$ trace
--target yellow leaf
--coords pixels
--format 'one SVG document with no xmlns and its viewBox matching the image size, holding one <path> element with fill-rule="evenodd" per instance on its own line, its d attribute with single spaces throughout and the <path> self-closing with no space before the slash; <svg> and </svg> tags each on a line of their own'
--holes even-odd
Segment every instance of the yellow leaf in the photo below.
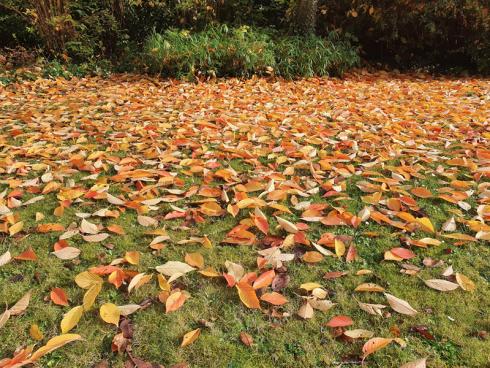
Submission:
<svg viewBox="0 0 490 368">
<path fill-rule="evenodd" d="M 185 262 L 191 266 L 201 269 L 204 267 L 204 260 L 203 256 L 199 253 L 195 252 L 197 253 L 186 253 L 185 258 Z"/>
<path fill-rule="evenodd" d="M 61 322 L 61 330 L 63 334 L 67 333 L 77 325 L 79 321 L 82 316 L 84 310 L 82 306 L 73 307 L 70 311 L 65 314 Z"/>
<path fill-rule="evenodd" d="M 171 288 L 170 284 L 168 282 L 165 277 L 161 274 L 158 274 L 157 277 L 158 283 L 161 290 L 170 292 Z"/>
<path fill-rule="evenodd" d="M 97 275 L 89 272 L 88 271 L 84 271 L 76 276 L 75 278 L 75 282 L 76 282 L 78 286 L 84 289 L 88 289 L 94 285 L 92 284 L 99 283 L 103 283 L 103 279 Z"/>
<path fill-rule="evenodd" d="M 310 283 L 305 283 L 300 285 L 300 288 L 306 290 L 306 291 L 310 291 L 317 288 L 321 288 L 322 286 L 322 285 L 312 282 L 308 282 Z"/>
<path fill-rule="evenodd" d="M 335 252 L 338 258 L 342 257 L 345 253 L 346 248 L 344 243 L 340 240 L 339 239 L 335 239 L 334 243 L 335 245 Z"/>
<path fill-rule="evenodd" d="M 16 223 L 10 227 L 9 228 L 9 235 L 12 236 L 21 231 L 23 228 L 24 223 L 21 221 Z"/>
<path fill-rule="evenodd" d="M 181 347 L 184 347 L 189 345 L 196 341 L 199 336 L 200 336 L 201 330 L 202 329 L 198 328 L 185 334 L 183 337 L 182 344 L 181 342 Z"/>
<path fill-rule="evenodd" d="M 118 307 L 114 304 L 110 303 L 106 303 L 100 307 L 100 315 L 102 319 L 103 320 L 107 323 L 114 324 L 117 326 L 119 325 L 120 313 L 120 311 Z"/>
<path fill-rule="evenodd" d="M 355 288 L 355 291 L 366 292 L 382 292 L 386 290 L 382 287 L 376 284 L 372 283 L 364 283 L 362 284 L 361 284 Z"/>
<path fill-rule="evenodd" d="M 43 335 L 39 328 L 40 327 L 36 324 L 32 324 L 29 331 L 31 337 L 35 340 L 39 341 L 43 339 Z"/>
<path fill-rule="evenodd" d="M 421 217 L 423 218 L 416 218 L 415 222 L 416 221 L 419 225 L 421 225 L 422 230 L 433 233 L 435 233 L 434 227 L 429 218 L 425 217 Z"/>
<path fill-rule="evenodd" d="M 473 281 L 466 276 L 460 273 L 456 273 L 456 280 L 459 285 L 462 289 L 466 291 L 473 292 L 476 288 L 476 286 Z"/>
<path fill-rule="evenodd" d="M 29 304 L 31 296 L 31 291 L 29 291 L 11 307 L 9 311 L 11 316 L 14 316 L 22 314 L 27 308 Z"/>
<path fill-rule="evenodd" d="M 221 275 L 221 274 L 217 272 L 217 271 L 210 267 L 207 267 L 206 269 L 199 271 L 198 272 L 204 276 L 209 277 L 220 277 Z"/>
<path fill-rule="evenodd" d="M 83 298 L 83 307 L 85 311 L 87 311 L 92 307 L 94 303 L 96 298 L 100 292 L 102 288 L 102 283 L 94 283 L 90 288 L 85 294 Z"/>
<path fill-rule="evenodd" d="M 211 242 L 207 236 L 204 236 L 202 242 L 203 247 L 209 249 L 213 248 L 213 246 Z"/>
<path fill-rule="evenodd" d="M 43 356 L 59 348 L 68 343 L 81 339 L 81 336 L 77 334 L 65 334 L 54 337 L 47 342 L 47 344 L 40 348 L 32 354 L 29 360 L 34 362 Z"/>
<path fill-rule="evenodd" d="M 323 260 L 324 256 L 320 253 L 316 251 L 307 251 L 303 256 L 303 261 L 309 263 L 317 263 Z"/>
<path fill-rule="evenodd" d="M 127 252 L 126 253 L 124 259 L 129 263 L 133 265 L 138 265 L 140 260 L 140 253 L 137 251 L 129 251 Z"/>
</svg>

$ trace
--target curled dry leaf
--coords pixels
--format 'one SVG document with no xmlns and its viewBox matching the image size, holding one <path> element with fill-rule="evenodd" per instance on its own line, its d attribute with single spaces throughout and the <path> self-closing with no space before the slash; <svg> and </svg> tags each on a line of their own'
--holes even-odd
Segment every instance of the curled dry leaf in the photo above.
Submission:
<svg viewBox="0 0 490 368">
<path fill-rule="evenodd" d="M 6 324 L 9 319 L 11 315 L 10 311 L 11 310 L 7 309 L 0 315 L 0 329 Z"/>
<path fill-rule="evenodd" d="M 304 319 L 309 319 L 313 318 L 314 314 L 314 310 L 313 308 L 308 301 L 304 301 L 306 302 L 299 308 L 297 315 Z"/>
<path fill-rule="evenodd" d="M 147 227 L 151 226 L 153 227 L 158 226 L 158 221 L 152 217 L 139 215 L 137 218 L 138 223 L 142 226 Z"/>
<path fill-rule="evenodd" d="M 97 234 L 99 231 L 98 226 L 95 224 L 90 222 L 85 219 L 82 219 L 81 223 L 79 228 L 82 233 L 93 235 Z"/>
<path fill-rule="evenodd" d="M 345 335 L 353 339 L 366 338 L 370 338 L 375 334 L 371 331 L 362 329 L 354 329 L 352 330 L 348 330 L 344 332 L 344 336 Z"/>
<path fill-rule="evenodd" d="M 149 275 L 144 274 L 146 273 L 141 273 L 134 276 L 128 286 L 128 295 L 133 289 L 137 288 L 136 289 L 147 283 L 151 280 L 153 275 L 149 274 Z"/>
<path fill-rule="evenodd" d="M 289 233 L 293 233 L 294 234 L 298 232 L 299 231 L 296 225 L 287 220 L 280 217 L 276 216 L 276 218 L 280 227 L 284 230 Z"/>
<path fill-rule="evenodd" d="M 5 265 L 9 263 L 12 259 L 12 257 L 10 251 L 7 251 L 1 255 L 0 258 L 0 267 Z"/>
<path fill-rule="evenodd" d="M 386 308 L 386 306 L 385 305 L 377 304 L 373 304 L 358 302 L 359 307 L 363 310 L 370 314 L 382 316 L 383 314 L 382 309 Z"/>
<path fill-rule="evenodd" d="M 354 291 L 363 292 L 384 292 L 385 290 L 384 288 L 376 284 L 372 283 L 363 283 L 356 287 Z"/>
<path fill-rule="evenodd" d="M 10 308 L 10 315 L 12 316 L 16 316 L 22 314 L 27 308 L 29 304 L 31 296 L 31 291 L 29 291 Z"/>
<path fill-rule="evenodd" d="M 141 306 L 137 304 L 130 304 L 126 305 L 118 306 L 119 311 L 122 316 L 128 316 L 132 314 L 141 309 Z"/>
</svg>

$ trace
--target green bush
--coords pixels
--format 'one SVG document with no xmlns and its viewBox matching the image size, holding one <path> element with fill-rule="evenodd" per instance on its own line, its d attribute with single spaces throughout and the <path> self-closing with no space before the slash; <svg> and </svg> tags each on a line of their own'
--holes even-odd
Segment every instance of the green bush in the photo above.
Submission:
<svg viewBox="0 0 490 368">
<path fill-rule="evenodd" d="M 213 76 L 238 76 L 245 77 L 255 75 L 273 74 L 289 78 L 305 76 L 342 75 L 344 71 L 355 66 L 360 62 L 356 51 L 347 39 L 341 39 L 337 34 L 331 33 L 327 39 L 314 36 L 303 37 L 295 36 L 280 36 L 275 32 L 252 29 L 248 27 L 231 28 L 221 25 L 208 28 L 202 32 L 192 33 L 188 31 L 168 30 L 162 34 L 154 33 L 148 39 L 145 45 L 145 53 L 147 57 L 147 66 L 151 72 L 171 76 L 193 78 L 200 75 Z"/>
<path fill-rule="evenodd" d="M 331 32 L 326 39 L 316 36 L 293 36 L 277 38 L 274 50 L 276 62 L 276 74 L 287 78 L 320 76 L 333 75 L 340 76 L 347 70 L 359 64 L 359 57 L 356 49 L 351 44 L 347 38 L 341 38 L 337 33 Z"/>
<path fill-rule="evenodd" d="M 148 66 L 151 71 L 171 76 L 192 78 L 199 75 L 216 76 L 249 76 L 253 74 L 265 74 L 275 63 L 272 42 L 268 35 L 246 27 L 230 28 L 224 25 L 206 28 L 203 32 L 192 33 L 188 31 L 168 30 L 162 34 L 154 33 L 148 39 L 145 45 L 145 52 L 148 57 Z"/>
</svg>

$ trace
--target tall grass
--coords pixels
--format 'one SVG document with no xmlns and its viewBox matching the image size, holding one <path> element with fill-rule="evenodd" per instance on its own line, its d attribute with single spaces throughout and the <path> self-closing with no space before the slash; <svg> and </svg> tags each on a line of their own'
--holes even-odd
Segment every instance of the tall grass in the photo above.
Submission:
<svg viewBox="0 0 490 368">
<path fill-rule="evenodd" d="M 163 34 L 153 33 L 146 41 L 144 52 L 146 65 L 151 72 L 181 78 L 193 78 L 197 76 L 233 76 L 248 77 L 252 75 L 273 74 L 287 78 L 333 75 L 342 75 L 345 71 L 359 63 L 357 52 L 346 39 L 341 39 L 337 34 L 332 34 L 326 39 L 314 36 L 303 37 L 295 36 L 279 36 L 273 33 L 247 27 L 229 28 L 225 25 L 206 28 L 203 32 L 191 33 L 187 31 L 167 30 Z"/>
</svg>

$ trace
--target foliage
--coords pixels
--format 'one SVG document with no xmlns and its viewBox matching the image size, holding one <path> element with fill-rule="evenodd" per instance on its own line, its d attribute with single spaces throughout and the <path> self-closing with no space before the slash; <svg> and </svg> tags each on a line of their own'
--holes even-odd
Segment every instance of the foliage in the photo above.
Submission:
<svg viewBox="0 0 490 368">
<path fill-rule="evenodd" d="M 337 33 L 331 32 L 326 39 L 321 38 L 313 35 L 307 36 L 291 36 L 278 38 L 274 47 L 276 63 L 276 73 L 281 76 L 288 78 L 334 75 L 341 76 L 347 70 L 359 64 L 359 58 L 356 50 L 351 44 L 349 38 L 341 37 Z"/>
<path fill-rule="evenodd" d="M 490 8 L 487 0 L 437 0 L 433 1 L 397 0 L 334 0 L 322 0 L 319 9 L 319 22 L 325 33 L 330 29 L 342 29 L 357 36 L 363 49 L 365 56 L 371 59 L 402 67 L 433 66 L 441 66 L 446 69 L 453 67 L 460 67 L 490 72 L 488 61 L 490 45 Z"/>
<path fill-rule="evenodd" d="M 169 30 L 160 35 L 156 33 L 150 36 L 145 45 L 145 50 L 148 56 L 148 64 L 151 71 L 179 77 L 190 77 L 202 75 L 209 76 L 250 76 L 254 74 L 265 74 L 268 68 L 273 67 L 275 63 L 271 38 L 266 34 L 246 27 L 230 28 L 224 25 L 215 27 L 210 27 L 201 32 L 191 33 L 187 31 Z"/>
<path fill-rule="evenodd" d="M 357 65 L 359 61 L 356 51 L 351 45 L 348 39 L 340 38 L 338 34 L 331 33 L 326 40 L 316 36 L 282 36 L 275 33 L 247 27 L 232 28 L 222 25 L 207 28 L 203 31 L 194 33 L 187 31 L 170 30 L 162 34 L 155 33 L 148 38 L 145 47 L 150 71 L 178 77 L 211 76 L 250 76 L 254 74 L 273 74 L 289 78 L 303 76 L 326 75 L 342 75 L 344 71 Z"/>
</svg>

